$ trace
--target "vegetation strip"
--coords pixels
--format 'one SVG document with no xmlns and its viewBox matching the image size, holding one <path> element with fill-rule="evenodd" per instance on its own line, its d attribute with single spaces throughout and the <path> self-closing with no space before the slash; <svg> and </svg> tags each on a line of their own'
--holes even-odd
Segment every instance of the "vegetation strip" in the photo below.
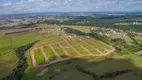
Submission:
<svg viewBox="0 0 142 80">
<path fill-rule="evenodd" d="M 50 47 L 52 50 L 57 59 L 58 60 L 62 59 L 60 56 L 50 44 Z"/>
<path fill-rule="evenodd" d="M 71 56 L 63 46 L 59 43 L 58 44 L 62 49 L 68 57 L 72 57 Z"/>
<path fill-rule="evenodd" d="M 90 41 L 87 39 L 85 39 L 87 43 L 89 43 L 95 45 L 94 47 L 98 49 L 102 52 L 105 53 L 104 49 L 102 48 L 96 43 L 91 39 L 90 40 L 92 41 Z"/>
<path fill-rule="evenodd" d="M 91 45 L 82 40 L 79 41 L 81 41 L 87 45 L 89 46 L 96 51 L 101 54 L 105 54 L 103 53 L 97 49 L 95 48 Z"/>
<path fill-rule="evenodd" d="M 64 42 L 66 42 L 70 47 L 71 48 L 80 56 L 81 55 L 74 47 L 69 44 L 69 42 L 64 39 L 63 38 Z"/>
<path fill-rule="evenodd" d="M 40 48 L 42 55 L 43 55 L 46 62 L 49 62 L 49 60 L 45 53 L 45 50 L 44 52 L 43 47 Z"/>
<path fill-rule="evenodd" d="M 118 71 L 102 74 L 104 75 L 97 75 L 94 73 L 88 71 L 84 69 L 78 65 L 75 66 L 77 70 L 81 72 L 89 75 L 93 77 L 94 80 L 100 80 L 105 78 L 106 79 L 114 78 L 120 75 L 130 72 L 131 72 L 133 71 L 129 69 L 125 70 Z"/>
<path fill-rule="evenodd" d="M 81 56 L 67 57 L 68 58 L 60 59 L 60 60 L 54 60 L 54 61 L 50 61 L 48 64 L 43 64 L 43 65 L 40 65 L 36 67 L 43 68 L 46 67 L 47 68 L 46 66 L 52 65 L 50 65 L 58 62 L 65 61 L 65 60 L 73 59 L 74 58 L 84 57 L 84 56 L 103 56 L 103 55 L 80 55 Z M 106 54 L 105 55 L 107 55 L 109 54 L 115 50 L 114 48 Z M 44 69 L 39 74 L 44 74 L 45 72 L 44 72 Z M 38 75 L 38 74 L 37 74 Z"/>
<path fill-rule="evenodd" d="M 90 55 L 95 55 L 92 53 L 86 48 L 82 45 L 80 44 L 75 40 L 75 42 L 79 45 Z"/>
<path fill-rule="evenodd" d="M 28 66 L 28 64 L 26 60 L 25 54 L 23 54 L 37 42 L 36 40 L 35 42 L 27 44 L 28 45 L 21 46 L 19 47 L 15 50 L 16 54 L 17 57 L 19 61 L 18 60 L 18 65 L 17 66 L 10 75 L 4 78 L 3 80 L 20 80 L 24 74 L 24 72 Z"/>
</svg>

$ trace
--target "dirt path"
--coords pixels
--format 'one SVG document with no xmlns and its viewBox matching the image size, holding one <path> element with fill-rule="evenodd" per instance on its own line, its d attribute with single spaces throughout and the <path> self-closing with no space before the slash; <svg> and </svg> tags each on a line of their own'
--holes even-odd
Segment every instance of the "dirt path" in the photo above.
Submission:
<svg viewBox="0 0 142 80">
<path fill-rule="evenodd" d="M 47 66 L 45 69 L 44 67 L 52 64 L 57 63 L 61 61 L 65 61 L 71 59 L 78 58 L 86 56 L 105 56 L 115 51 L 115 50 L 112 46 L 112 50 L 103 49 L 108 53 L 103 53 L 97 49 L 93 47 L 93 46 L 87 43 L 86 44 L 91 47 L 92 46 L 92 48 L 102 54 L 97 55 L 90 52 L 89 50 L 79 43 L 78 43 L 76 39 L 74 39 L 73 41 L 77 42 L 75 43 L 77 44 L 81 47 L 83 47 L 81 48 L 89 54 L 84 55 L 80 54 L 66 39 L 67 38 L 62 37 L 63 41 L 66 43 L 67 43 L 68 46 L 77 53 L 78 53 L 78 56 L 71 56 L 67 51 L 60 43 L 60 42 L 55 43 L 58 44 L 62 49 L 65 53 L 67 55 L 71 57 L 61 58 L 60 56 L 55 50 L 52 46 L 53 45 L 48 45 L 52 50 L 57 59 L 53 61 L 49 61 L 48 63 L 41 65 L 37 65 L 34 55 L 34 51 L 32 49 L 30 53 L 31 53 L 32 63 L 33 63 L 33 67 L 40 68 L 42 68 L 41 72 L 36 75 L 36 76 L 40 76 L 44 75 L 44 72 L 45 74 L 48 70 Z M 40 46 L 41 51 L 43 56 L 46 56 L 44 51 L 42 46 L 41 48 Z M 67 39 L 71 40 L 73 39 L 70 38 L 72 37 L 69 38 L 68 36 Z M 81 41 L 85 42 L 86 41 L 80 40 Z M 47 60 L 49 59 L 44 58 Z"/>
<path fill-rule="evenodd" d="M 93 45 L 94 44 L 100 48 L 100 46 L 94 42 L 93 41 L 94 40 L 89 39 L 92 41 L 90 41 Z M 88 41 L 90 40 L 86 39 Z M 106 52 L 101 52 L 104 53 Z M 103 48 L 103 50 L 104 50 L 104 49 Z"/>
<path fill-rule="evenodd" d="M 37 63 L 34 55 L 34 51 L 32 50 L 31 49 L 30 53 L 32 61 L 33 67 L 36 67 L 37 65 Z"/>
<path fill-rule="evenodd" d="M 44 52 L 43 47 L 40 47 L 41 52 L 45 60 L 45 62 L 49 62 L 49 60 L 45 53 L 45 50 Z"/>
<path fill-rule="evenodd" d="M 104 55 L 107 55 L 115 51 L 115 48 L 112 47 L 112 50 L 107 50 L 107 53 Z"/>
<path fill-rule="evenodd" d="M 35 75 L 37 76 L 41 76 L 45 74 L 44 73 L 48 71 L 48 68 L 44 69 L 39 73 Z"/>
<path fill-rule="evenodd" d="M 57 60 L 61 60 L 62 58 L 60 56 L 55 50 L 52 46 L 51 44 L 50 47 L 52 50 L 57 59 Z"/>
<path fill-rule="evenodd" d="M 52 61 L 50 63 L 38 66 L 40 68 L 44 68 L 46 66 L 56 63 L 63 61 L 65 61 L 71 59 L 78 58 L 86 56 L 104 56 L 102 55 L 80 55 L 82 56 L 78 56 L 70 58 L 69 57 L 67 58 L 62 59 L 58 60 L 60 59 Z M 37 76 L 41 76 L 45 74 L 48 70 L 48 68 L 43 69 L 39 74 L 38 72 Z M 114 52 L 115 49 L 114 48 L 107 53 L 104 55 L 107 55 L 113 52 Z"/>
<path fill-rule="evenodd" d="M 111 47 L 106 44 L 100 41 L 96 40 L 97 41 L 105 45 L 106 46 Z M 93 43 L 93 38 L 91 38 L 90 39 Z"/>
<path fill-rule="evenodd" d="M 82 45 L 80 44 L 75 40 L 74 40 L 82 49 L 88 53 L 88 54 L 93 56 L 94 54 L 91 52 L 86 48 Z"/>
<path fill-rule="evenodd" d="M 104 54 L 106 53 L 103 53 L 99 50 L 93 47 L 93 46 L 82 40 L 79 40 L 86 44 L 92 48 L 96 51 L 103 55 Z"/>
<path fill-rule="evenodd" d="M 69 46 L 69 47 L 73 49 L 78 55 L 79 56 L 81 56 L 81 54 L 72 46 L 70 44 L 67 40 L 63 39 L 65 43 L 66 42 Z"/>
<path fill-rule="evenodd" d="M 56 42 L 49 45 L 46 45 L 38 47 L 39 46 L 36 47 L 34 46 L 33 50 L 36 50 L 40 48 L 41 47 L 47 46 L 48 48 L 48 46 L 57 44 L 59 42 Z M 64 41 L 59 41 L 62 42 Z"/>
<path fill-rule="evenodd" d="M 62 49 L 68 57 L 72 57 L 71 56 L 63 46 L 58 42 L 58 44 Z"/>
<path fill-rule="evenodd" d="M 41 39 L 40 44 L 44 44 L 53 43 L 55 40 L 55 38 L 50 38 L 48 41 L 50 42 L 43 42 L 45 41 L 41 42 L 42 41 Z M 56 41 L 59 42 L 63 39 L 61 38 L 60 37 L 61 40 L 60 41 Z M 37 45 L 36 47 L 38 47 Z M 57 42 L 55 42 L 55 43 L 56 43 Z"/>
<path fill-rule="evenodd" d="M 71 57 L 70 59 L 70 57 L 58 60 L 51 61 L 50 63 L 38 66 L 40 68 L 44 68 L 46 66 L 50 66 L 48 65 L 54 64 L 59 62 L 64 61 L 71 59 L 78 58 L 86 56 L 104 56 L 102 55 L 81 55 L 79 56 Z M 39 74 L 38 72 L 37 76 L 42 76 L 43 75 L 48 71 L 46 67 L 45 69 L 43 69 Z M 104 55 L 107 55 L 114 51 L 114 49 L 108 52 L 111 52 L 106 54 Z"/>
<path fill-rule="evenodd" d="M 35 43 L 34 48 L 36 51 L 38 44 L 38 43 Z"/>
</svg>

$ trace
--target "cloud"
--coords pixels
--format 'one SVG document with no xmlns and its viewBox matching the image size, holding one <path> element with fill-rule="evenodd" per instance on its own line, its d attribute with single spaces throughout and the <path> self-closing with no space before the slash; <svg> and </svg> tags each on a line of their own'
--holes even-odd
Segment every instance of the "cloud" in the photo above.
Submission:
<svg viewBox="0 0 142 80">
<path fill-rule="evenodd" d="M 67 12 L 76 11 L 74 12 L 79 11 L 93 11 L 91 12 L 96 11 L 133 11 L 138 10 L 142 11 L 142 0 L 13 0 L 15 1 L 11 0 L 0 0 L 0 12 L 1 12 L 0 14 L 15 13 L 20 12 L 18 13 L 33 12 L 54 12 L 69 11 Z"/>
<path fill-rule="evenodd" d="M 43 0 L 41 0 L 28 0 L 28 2 L 39 2 Z"/>
<path fill-rule="evenodd" d="M 4 3 L 3 6 L 8 6 L 12 5 L 12 3 Z"/>
</svg>

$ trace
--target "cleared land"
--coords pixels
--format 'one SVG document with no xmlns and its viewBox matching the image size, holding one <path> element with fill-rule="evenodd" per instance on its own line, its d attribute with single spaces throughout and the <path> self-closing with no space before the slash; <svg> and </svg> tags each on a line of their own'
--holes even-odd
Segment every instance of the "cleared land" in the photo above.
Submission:
<svg viewBox="0 0 142 80">
<path fill-rule="evenodd" d="M 89 39 L 87 40 L 86 38 L 82 38 L 78 36 L 78 38 L 73 36 L 67 36 L 61 35 L 63 36 L 58 37 L 58 40 L 54 42 L 50 43 L 45 43 L 45 47 L 43 43 L 42 45 L 37 47 L 37 45 L 34 50 L 35 54 L 35 61 L 38 63 L 36 67 L 38 68 L 40 67 L 42 68 L 47 66 L 58 62 L 67 60 L 75 58 L 77 58 L 85 56 L 104 56 L 113 52 L 114 50 L 113 48 L 108 46 L 105 44 L 93 39 Z M 41 71 L 37 76 L 40 76 L 44 74 L 48 69 L 47 68 L 42 70 Z M 47 64 L 45 58 L 46 56 L 49 60 L 49 61 Z M 98 49 L 98 47 L 94 47 L 94 46 L 98 45 L 96 46 L 100 45 Z M 41 50 L 44 50 L 44 54 L 47 54 L 43 56 L 43 51 Z M 95 42 L 95 44 L 91 45 L 92 42 Z M 59 40 L 63 39 L 62 40 L 62 41 Z M 56 40 L 56 37 L 55 38 Z M 38 43 L 37 44 L 38 46 Z"/>
<path fill-rule="evenodd" d="M 34 51 L 35 57 L 36 60 L 38 65 L 40 65 L 44 63 L 45 61 L 41 51 L 40 50 L 39 48 L 38 50 L 36 50 Z"/>
<path fill-rule="evenodd" d="M 49 46 L 45 46 L 44 48 L 46 55 L 49 59 L 49 61 L 56 60 L 56 58 L 52 50 Z"/>
</svg>

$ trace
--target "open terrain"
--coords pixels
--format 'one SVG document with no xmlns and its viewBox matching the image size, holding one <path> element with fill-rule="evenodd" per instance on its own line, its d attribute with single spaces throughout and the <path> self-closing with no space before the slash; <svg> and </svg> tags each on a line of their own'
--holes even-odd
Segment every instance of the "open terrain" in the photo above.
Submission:
<svg viewBox="0 0 142 80">
<path fill-rule="evenodd" d="M 81 31 L 87 33 L 92 27 L 79 26 L 73 27 L 75 26 L 65 25 L 60 25 L 60 27 L 57 25 L 48 25 L 48 27 L 48 28 L 44 30 L 40 30 L 36 32 L 16 34 L 12 34 L 3 36 L 0 36 L 0 65 L 4 65 L 0 67 L 0 79 L 10 74 L 17 64 L 18 63 L 17 58 L 13 49 L 15 49 L 18 47 L 34 41 L 39 40 L 32 48 L 28 50 L 25 54 L 27 58 L 28 67 L 25 71 L 25 73 L 22 79 L 23 80 L 76 80 L 80 79 L 85 80 L 93 80 L 92 76 L 83 73 L 77 70 L 75 66 L 78 65 L 82 67 L 82 68 L 95 74 L 100 75 L 111 72 L 123 70 L 127 69 L 131 69 L 132 71 L 133 72 L 123 74 L 116 77 L 102 80 L 136 80 L 140 80 L 142 79 L 141 74 L 142 76 L 142 66 L 141 64 L 142 60 L 141 56 L 137 56 L 134 54 L 129 54 L 120 56 L 115 50 L 114 46 L 107 44 L 96 38 L 89 36 L 85 36 L 73 34 L 69 34 L 60 28 L 67 27 Z M 133 41 L 129 36 L 123 36 L 124 37 L 126 42 L 131 45 Z M 139 35 L 135 37 L 140 43 L 141 41 L 140 35 Z M 114 35 L 109 37 L 115 39 L 122 36 L 114 36 Z M 43 25 L 40 24 L 40 26 L 43 26 Z M 47 25 L 44 24 L 45 27 Z"/>
<path fill-rule="evenodd" d="M 30 54 L 31 54 L 33 67 L 37 68 L 41 68 L 58 62 L 67 60 L 75 58 L 79 58 L 85 56 L 104 56 L 109 54 L 113 52 L 114 52 L 114 48 L 111 48 L 113 47 L 107 45 L 107 44 L 99 42 L 99 41 L 89 38 L 77 36 L 63 35 L 62 35 L 59 37 L 60 39 L 59 43 L 58 41 L 54 43 L 48 43 L 47 45 L 47 42 L 44 46 L 34 47 Z M 44 68 L 38 75 L 37 73 L 37 77 L 39 75 L 43 75 L 43 70 L 45 70 Z M 51 50 L 50 53 L 47 53 L 46 47 L 47 48 Z M 92 45 L 89 43 L 93 41 Z M 99 47 L 95 47 L 93 46 L 98 46 L 99 44 Z M 51 59 L 54 57 L 54 60 Z M 85 41 L 83 40 L 87 40 L 87 42 Z M 39 43 L 35 44 L 38 45 L 38 44 Z M 80 48 L 82 49 L 77 49 Z M 47 68 L 46 70 L 48 70 Z M 63 44 L 65 45 L 62 45 Z"/>
</svg>

